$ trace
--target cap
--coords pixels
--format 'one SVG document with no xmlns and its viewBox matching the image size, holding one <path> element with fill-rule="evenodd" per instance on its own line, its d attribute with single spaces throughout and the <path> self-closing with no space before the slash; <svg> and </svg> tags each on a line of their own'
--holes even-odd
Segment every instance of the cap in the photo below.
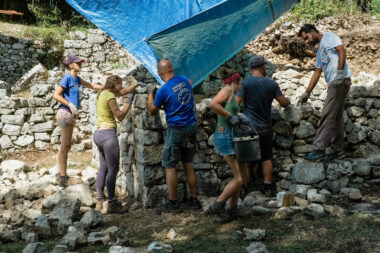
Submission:
<svg viewBox="0 0 380 253">
<path fill-rule="evenodd" d="M 249 66 L 251 67 L 255 67 L 260 66 L 267 63 L 265 61 L 265 58 L 262 56 L 254 55 L 256 56 L 252 56 L 249 61 Z"/>
<path fill-rule="evenodd" d="M 78 57 L 79 56 L 73 55 L 69 55 L 66 59 L 66 65 L 68 65 L 72 63 L 75 63 L 84 62 L 85 60 Z"/>
</svg>

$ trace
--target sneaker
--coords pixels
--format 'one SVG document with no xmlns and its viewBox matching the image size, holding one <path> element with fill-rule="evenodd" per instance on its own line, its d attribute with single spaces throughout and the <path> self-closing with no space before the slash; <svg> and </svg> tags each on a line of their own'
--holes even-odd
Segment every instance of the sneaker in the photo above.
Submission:
<svg viewBox="0 0 380 253">
<path fill-rule="evenodd" d="M 166 204 L 161 207 L 156 209 L 156 214 L 169 213 L 178 213 L 182 210 L 180 210 L 180 206 L 177 200 L 175 204 L 174 204 L 170 201 L 169 200 Z"/>
<path fill-rule="evenodd" d="M 325 153 L 323 152 L 317 152 L 313 151 L 309 153 L 304 159 L 312 162 L 316 162 L 320 161 L 325 158 Z"/>
<path fill-rule="evenodd" d="M 342 159 L 346 157 L 345 153 L 342 150 L 335 153 L 332 153 L 328 154 L 324 161 L 327 163 L 334 161 L 332 160 L 337 160 Z"/>
<path fill-rule="evenodd" d="M 208 208 L 206 212 L 206 214 L 215 214 L 224 219 L 228 218 L 225 210 L 225 203 L 216 201 L 214 201 Z"/>
<path fill-rule="evenodd" d="M 115 213 L 118 214 L 124 213 L 128 212 L 128 207 L 126 206 L 122 206 L 122 204 L 118 199 L 114 198 L 114 199 L 108 201 L 106 208 L 105 214 Z"/>
<path fill-rule="evenodd" d="M 68 185 L 69 177 L 67 176 L 61 176 L 60 173 L 58 173 L 55 175 L 56 179 L 55 184 L 60 186 L 63 187 L 67 187 Z"/>
<path fill-rule="evenodd" d="M 183 202 L 183 206 L 185 209 L 192 210 L 197 210 L 202 209 L 202 206 L 198 199 L 190 198 L 189 200 L 184 203 Z"/>
<path fill-rule="evenodd" d="M 276 196 L 276 192 L 275 185 L 274 183 L 264 183 L 264 187 L 262 192 L 266 197 L 270 198 Z"/>
</svg>

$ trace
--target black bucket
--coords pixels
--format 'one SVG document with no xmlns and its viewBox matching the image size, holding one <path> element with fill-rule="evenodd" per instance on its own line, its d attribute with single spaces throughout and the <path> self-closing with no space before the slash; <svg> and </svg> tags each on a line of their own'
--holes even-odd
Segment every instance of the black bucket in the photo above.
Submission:
<svg viewBox="0 0 380 253">
<path fill-rule="evenodd" d="M 252 162 L 261 160 L 260 140 L 258 135 L 254 135 L 256 136 L 234 137 L 233 140 L 236 156 L 236 158 L 238 162 Z"/>
</svg>

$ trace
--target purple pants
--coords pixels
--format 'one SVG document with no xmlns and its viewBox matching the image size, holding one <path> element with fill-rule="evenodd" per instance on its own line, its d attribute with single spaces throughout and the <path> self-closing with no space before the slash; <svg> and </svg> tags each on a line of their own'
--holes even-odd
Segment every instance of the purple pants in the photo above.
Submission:
<svg viewBox="0 0 380 253">
<path fill-rule="evenodd" d="M 98 147 L 99 151 L 100 169 L 97 175 L 96 182 L 97 198 L 105 198 L 104 189 L 106 186 L 108 195 L 108 199 L 111 200 L 115 197 L 115 193 L 116 177 L 119 170 L 119 163 L 120 153 L 119 144 L 117 136 L 115 129 L 101 129 L 95 131 L 93 138 L 95 143 Z"/>
</svg>

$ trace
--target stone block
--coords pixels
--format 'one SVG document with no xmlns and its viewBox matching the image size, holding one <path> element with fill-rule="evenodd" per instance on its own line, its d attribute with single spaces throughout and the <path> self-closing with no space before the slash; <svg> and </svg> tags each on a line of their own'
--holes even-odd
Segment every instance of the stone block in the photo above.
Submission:
<svg viewBox="0 0 380 253">
<path fill-rule="evenodd" d="M 157 114 L 151 116 L 146 112 L 148 111 L 143 111 L 143 112 L 135 116 L 135 118 L 134 122 L 136 127 L 142 129 L 150 130 L 154 129 L 162 129 L 163 125 L 162 125 L 160 116 Z"/>
<path fill-rule="evenodd" d="M 299 124 L 303 117 L 303 113 L 301 108 L 290 105 L 283 110 L 282 115 L 282 119 L 289 122 L 293 124 Z"/>
<path fill-rule="evenodd" d="M 3 122 L 5 124 L 18 125 L 22 126 L 24 122 L 24 115 L 1 115 L 1 122 Z"/>
<path fill-rule="evenodd" d="M 16 136 L 20 135 L 21 131 L 21 126 L 17 125 L 5 124 L 2 129 L 1 132 L 5 135 Z"/>
<path fill-rule="evenodd" d="M 51 85 L 39 84 L 38 84 L 31 87 L 31 92 L 32 96 L 39 97 L 43 97 L 47 95 L 50 91 L 52 87 Z"/>
<path fill-rule="evenodd" d="M 200 195 L 209 196 L 216 196 L 218 192 L 218 179 L 216 174 L 215 171 L 211 170 L 196 170 L 197 179 L 199 192 Z"/>
<path fill-rule="evenodd" d="M 312 203 L 304 209 L 305 216 L 306 215 L 307 215 L 317 219 L 323 217 L 325 214 L 323 206 L 322 206 L 318 204 Z"/>
<path fill-rule="evenodd" d="M 134 138 L 138 144 L 139 143 L 140 143 L 144 145 L 155 145 L 159 144 L 161 136 L 161 134 L 155 131 L 139 129 L 140 128 L 135 128 L 134 133 Z"/>
<path fill-rule="evenodd" d="M 23 135 L 19 137 L 18 138 L 14 143 L 15 144 L 19 146 L 24 147 L 29 145 L 33 143 L 34 141 L 34 137 L 30 135 Z"/>
<path fill-rule="evenodd" d="M 354 174 L 358 175 L 359 176 L 366 176 L 370 175 L 371 168 L 371 164 L 369 160 L 367 159 L 353 159 L 352 162 L 352 167 Z"/>
<path fill-rule="evenodd" d="M 141 181 L 143 185 L 148 187 L 156 184 L 162 181 L 165 175 L 165 173 L 164 168 L 157 166 L 146 166 L 140 163 L 137 163 L 136 168 L 138 173 L 138 177 Z"/>
<path fill-rule="evenodd" d="M 32 114 L 29 120 L 29 122 L 38 123 L 46 122 L 45 121 L 45 119 L 43 115 L 41 114 Z"/>
<path fill-rule="evenodd" d="M 285 121 L 277 121 L 273 126 L 273 131 L 278 134 L 286 136 L 289 136 L 292 132 L 292 127 L 290 123 Z"/>
<path fill-rule="evenodd" d="M 150 146 L 146 146 L 139 144 L 137 144 L 136 149 L 136 160 L 140 163 L 145 165 L 149 165 L 160 164 L 162 159 L 161 160 L 162 156 L 163 145 Z"/>
<path fill-rule="evenodd" d="M 8 149 L 13 147 L 14 146 L 10 138 L 6 135 L 2 135 L 0 138 L 0 146 L 2 150 Z"/>
<path fill-rule="evenodd" d="M 295 164 L 293 168 L 292 174 L 292 178 L 294 182 L 298 183 L 307 184 L 312 184 L 317 183 L 325 179 L 325 172 L 324 168 L 323 163 L 316 163 L 310 162 L 303 160 L 301 160 L 301 161 Z"/>
<path fill-rule="evenodd" d="M 31 129 L 32 132 L 37 133 L 49 132 L 53 131 L 54 127 L 54 125 L 53 121 L 47 121 L 49 122 L 35 124 Z"/>
<path fill-rule="evenodd" d="M 296 128 L 295 134 L 298 138 L 302 138 L 300 139 L 306 138 L 310 136 L 313 136 L 315 133 L 316 132 L 313 126 L 310 122 L 303 120 L 301 120 L 300 125 L 297 129 Z"/>
</svg>

